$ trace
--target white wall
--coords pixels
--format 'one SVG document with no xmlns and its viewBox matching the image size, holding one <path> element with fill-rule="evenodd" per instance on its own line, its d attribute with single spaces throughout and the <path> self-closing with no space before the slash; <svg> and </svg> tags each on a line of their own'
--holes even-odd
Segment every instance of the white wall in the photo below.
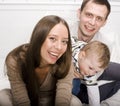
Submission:
<svg viewBox="0 0 120 106">
<path fill-rule="evenodd" d="M 10 50 L 23 43 L 24 43 L 28 42 L 31 35 L 31 33 L 35 25 L 41 17 L 42 17 L 49 14 L 53 14 L 58 15 L 66 19 L 70 26 L 77 20 L 76 12 L 79 7 L 80 7 L 81 1 L 82 0 L 65 0 L 67 1 L 61 0 L 19 0 L 0 0 L 0 70 L 3 70 L 3 66 L 4 60 L 7 54 Z M 112 11 L 109 17 L 108 22 L 105 27 L 104 29 L 105 31 L 111 29 L 119 33 L 119 29 L 120 23 L 119 18 L 120 20 L 120 2 L 115 2 L 111 1 Z M 62 2 L 59 2 L 60 1 Z"/>
</svg>

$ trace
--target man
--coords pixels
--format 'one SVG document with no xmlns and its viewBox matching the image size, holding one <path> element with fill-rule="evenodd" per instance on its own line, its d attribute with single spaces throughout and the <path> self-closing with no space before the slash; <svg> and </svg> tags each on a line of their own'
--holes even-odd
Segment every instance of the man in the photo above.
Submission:
<svg viewBox="0 0 120 106">
<path fill-rule="evenodd" d="M 110 13 L 111 9 L 109 2 L 106 0 L 84 0 L 81 6 L 81 9 L 78 10 L 78 17 L 80 21 L 78 27 L 78 35 L 77 37 L 73 37 L 72 41 L 73 43 L 78 41 L 78 40 L 82 41 L 89 42 L 92 40 L 98 40 L 107 44 L 109 47 L 111 51 L 111 55 L 112 57 L 115 52 L 119 52 L 117 51 L 113 51 L 111 50 L 116 50 L 116 45 L 109 41 L 109 40 L 106 35 L 102 35 L 99 31 L 106 23 L 108 17 Z M 102 106 L 116 106 L 120 105 L 120 101 L 118 98 L 120 94 L 120 89 L 119 91 L 120 85 L 120 64 L 115 63 L 111 62 L 110 63 L 108 67 L 104 72 L 98 79 L 101 80 L 113 80 L 116 82 L 114 83 L 108 83 L 103 85 L 99 87 L 100 91 L 100 95 L 103 95 L 100 97 L 101 105 Z M 76 95 L 80 98 L 81 101 L 81 92 L 80 92 Z M 78 77 L 79 77 L 79 75 L 76 70 L 75 72 L 75 76 Z M 84 102 L 84 100 L 81 102 L 86 103 L 88 102 L 87 98 Z M 118 54 L 118 58 L 120 57 Z M 83 97 L 82 99 L 84 99 L 84 95 Z M 114 58 L 113 60 L 115 60 Z M 119 58 L 118 60 L 120 60 Z M 79 90 L 81 91 L 83 90 Z"/>
<path fill-rule="evenodd" d="M 109 31 L 108 32 L 103 34 L 104 33 L 99 31 L 101 28 L 102 27 L 106 24 L 108 17 L 111 11 L 111 9 L 110 5 L 108 1 L 106 3 L 106 0 L 97 1 L 93 1 L 94 2 L 96 3 L 90 3 L 93 2 L 90 0 L 83 0 L 83 2 L 81 6 L 81 9 L 78 10 L 78 16 L 79 22 L 77 27 L 78 27 L 77 29 L 75 26 L 74 32 L 78 32 L 77 34 L 77 36 L 78 34 L 77 39 L 80 40 L 87 42 L 90 42 L 92 40 L 97 40 L 101 41 L 106 44 L 107 44 L 111 52 L 111 61 L 120 63 L 120 49 L 119 47 L 120 43 L 118 42 L 119 36 L 114 33 L 115 32 Z M 76 28 L 78 31 L 75 31 Z"/>
</svg>

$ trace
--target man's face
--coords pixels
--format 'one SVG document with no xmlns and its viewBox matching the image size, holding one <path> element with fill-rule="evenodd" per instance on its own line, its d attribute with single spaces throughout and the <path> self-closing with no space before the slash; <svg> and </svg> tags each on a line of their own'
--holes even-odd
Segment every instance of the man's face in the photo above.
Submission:
<svg viewBox="0 0 120 106">
<path fill-rule="evenodd" d="M 104 5 L 102 5 L 96 4 L 92 2 L 88 2 L 82 11 L 80 10 L 78 14 L 79 14 L 80 23 L 79 24 L 78 39 L 81 40 L 86 41 L 84 42 L 89 42 L 99 30 L 106 22 L 106 18 L 108 11 L 107 12 L 107 7 Z"/>
</svg>

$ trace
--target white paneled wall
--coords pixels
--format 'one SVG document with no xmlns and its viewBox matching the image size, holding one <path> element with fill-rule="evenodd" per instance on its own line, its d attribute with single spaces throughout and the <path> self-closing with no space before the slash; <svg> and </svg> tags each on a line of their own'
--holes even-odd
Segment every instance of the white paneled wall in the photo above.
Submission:
<svg viewBox="0 0 120 106">
<path fill-rule="evenodd" d="M 0 2 L 12 2 L 16 3 L 21 2 L 81 2 L 83 0 L 0 0 Z M 120 2 L 120 0 L 110 0 L 108 1 Z"/>
<path fill-rule="evenodd" d="M 0 2 L 10 2 L 10 3 L 12 2 L 16 3 L 21 2 L 77 2 L 75 1 L 80 2 L 83 0 L 0 0 Z"/>
<path fill-rule="evenodd" d="M 9 51 L 19 45 L 23 43 L 24 43 L 28 42 L 31 35 L 33 29 L 35 25 L 39 20 L 42 17 L 49 14 L 53 14 L 58 15 L 62 17 L 69 23 L 71 29 L 72 27 L 72 26 L 77 20 L 77 10 L 80 6 L 81 4 L 81 0 L 0 0 L 0 71 L 4 72 L 3 71 L 3 68 L 4 60 Z M 114 0 L 110 2 L 112 7 L 112 11 L 108 20 L 108 22 L 104 28 L 104 30 L 109 29 L 109 28 L 119 33 L 120 21 L 119 22 L 120 16 L 120 2 L 118 2 Z"/>
</svg>

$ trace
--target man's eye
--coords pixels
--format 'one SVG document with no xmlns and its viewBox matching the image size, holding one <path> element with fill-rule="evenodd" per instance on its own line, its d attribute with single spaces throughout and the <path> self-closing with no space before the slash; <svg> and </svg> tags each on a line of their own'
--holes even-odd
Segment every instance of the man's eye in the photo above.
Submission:
<svg viewBox="0 0 120 106">
<path fill-rule="evenodd" d="M 97 21 L 100 22 L 104 20 L 100 17 L 97 17 Z"/>
<path fill-rule="evenodd" d="M 87 18 L 88 17 L 92 17 L 92 14 L 88 13 L 86 13 Z"/>
</svg>

